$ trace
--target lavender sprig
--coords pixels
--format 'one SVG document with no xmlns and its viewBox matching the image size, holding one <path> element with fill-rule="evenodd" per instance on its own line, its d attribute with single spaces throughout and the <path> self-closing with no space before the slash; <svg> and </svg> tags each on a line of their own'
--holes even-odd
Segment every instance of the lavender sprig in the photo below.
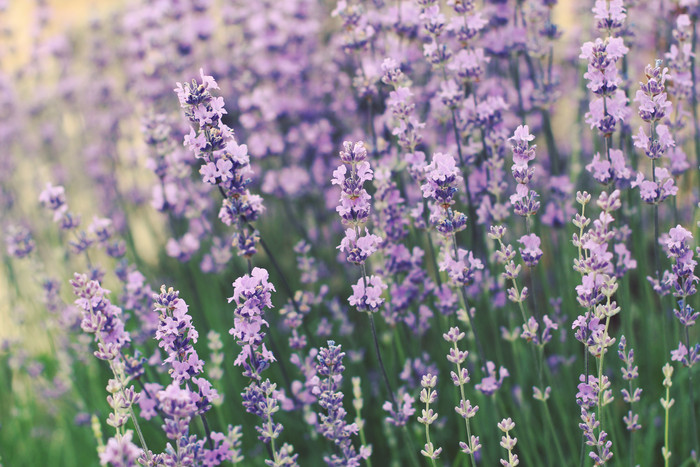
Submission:
<svg viewBox="0 0 700 467">
<path fill-rule="evenodd" d="M 235 302 L 236 306 L 234 313 L 234 326 L 229 332 L 241 347 L 241 351 L 233 364 L 244 368 L 243 375 L 251 380 L 242 394 L 243 405 L 247 412 L 257 415 L 261 420 L 261 425 L 256 427 L 261 441 L 269 445 L 270 459 L 265 460 L 267 465 L 278 466 L 296 466 L 298 455 L 293 453 L 293 447 L 287 442 L 277 449 L 275 443 L 284 428 L 281 424 L 274 422 L 273 417 L 287 397 L 275 388 L 278 386 L 268 379 L 262 380 L 261 373 L 277 359 L 265 346 L 263 342 L 265 335 L 262 327 L 270 327 L 263 317 L 265 309 L 272 308 L 271 292 L 275 291 L 274 285 L 268 282 L 269 274 L 264 268 L 252 268 L 251 274 L 237 278 L 232 285 L 234 289 L 233 296 L 229 298 L 229 303 Z"/>
<path fill-rule="evenodd" d="M 634 380 L 638 378 L 638 366 L 634 364 L 634 352 L 631 348 L 627 351 L 627 342 L 624 334 L 620 339 L 618 346 L 618 355 L 625 365 L 621 370 L 623 380 L 628 381 L 628 388 L 621 389 L 623 400 L 630 405 L 629 411 L 623 418 L 627 429 L 630 433 L 630 451 L 631 463 L 634 463 L 635 440 L 634 433 L 643 428 L 639 421 L 639 414 L 634 413 L 635 403 L 641 401 L 642 388 L 633 388 Z"/>
<path fill-rule="evenodd" d="M 498 423 L 498 428 L 505 434 L 502 438 L 500 444 L 508 453 L 508 459 L 500 459 L 501 465 L 505 467 L 514 467 L 519 465 L 519 458 L 513 451 L 517 442 L 517 438 L 511 438 L 510 433 L 516 425 L 511 418 L 507 418 Z"/>
<path fill-rule="evenodd" d="M 177 83 L 176 92 L 182 108 L 191 125 L 190 133 L 185 136 L 184 143 L 203 164 L 200 169 L 204 182 L 218 187 L 224 197 L 218 218 L 228 226 L 235 225 L 239 254 L 249 258 L 256 253 L 257 232 L 249 227 L 249 222 L 255 221 L 264 209 L 261 196 L 250 193 L 248 186 L 251 182 L 252 171 L 247 146 L 238 144 L 234 137 L 233 130 L 223 123 L 222 118 L 226 112 L 223 97 L 214 97 L 210 92 L 219 88 L 213 77 L 206 75 L 200 68 L 201 84 L 194 80 L 190 83 Z"/>
<path fill-rule="evenodd" d="M 434 423 L 438 416 L 429 405 L 437 400 L 438 393 L 434 389 L 438 380 L 436 376 L 429 373 L 423 376 L 421 383 L 422 389 L 420 395 L 420 399 L 425 405 L 425 409 L 423 409 L 420 417 L 418 417 L 418 421 L 425 426 L 426 443 L 424 449 L 420 451 L 422 455 L 430 459 L 432 466 L 436 466 L 435 460 L 438 459 L 442 451 L 442 446 L 436 449 L 430 438 L 430 434 L 429 427 Z"/>
<path fill-rule="evenodd" d="M 481 448 L 478 436 L 472 435 L 470 421 L 475 416 L 479 409 L 479 406 L 472 406 L 470 400 L 466 399 L 464 385 L 470 381 L 468 369 L 461 367 L 468 355 L 468 351 L 461 351 L 458 347 L 458 342 L 466 335 L 456 327 L 452 327 L 447 333 L 443 334 L 443 340 L 453 344 L 446 359 L 455 365 L 457 371 L 451 371 L 451 376 L 453 384 L 459 387 L 460 400 L 454 410 L 464 419 L 467 436 L 467 442 L 460 441 L 459 444 L 461 451 L 470 456 L 472 467 L 476 467 L 475 455 Z"/>
<path fill-rule="evenodd" d="M 353 446 L 351 436 L 356 435 L 360 429 L 356 423 L 348 424 L 345 420 L 346 412 L 342 404 L 344 396 L 340 389 L 342 382 L 342 374 L 345 368 L 342 363 L 345 354 L 341 349 L 341 345 L 336 345 L 334 341 L 328 341 L 328 347 L 321 348 L 318 354 L 316 368 L 318 375 L 315 379 L 314 394 L 318 396 L 319 405 L 327 412 L 319 414 L 320 421 L 317 428 L 322 435 L 336 446 L 340 453 L 324 457 L 324 461 L 330 466 L 348 466 L 359 465 L 362 459 L 367 459 L 371 453 L 371 449 L 363 446 L 358 450 Z"/>
<path fill-rule="evenodd" d="M 667 126 L 659 123 L 670 111 L 671 103 L 667 99 L 664 85 L 669 76 L 667 67 L 662 69 L 660 59 L 654 66 L 648 65 L 645 69 L 646 83 L 640 83 L 641 89 L 637 91 L 635 100 L 639 105 L 639 115 L 645 122 L 649 123 L 650 133 L 648 138 L 641 126 L 634 146 L 641 148 L 652 161 L 652 181 L 645 180 L 641 171 L 631 186 L 640 188 L 640 196 L 646 202 L 653 205 L 654 227 L 655 238 L 659 238 L 659 206 L 667 197 L 676 195 L 678 190 L 668 169 L 657 167 L 657 160 L 663 156 L 667 149 L 676 144 Z M 655 280 L 660 281 L 660 260 L 658 243 L 654 241 L 654 258 Z"/>
<path fill-rule="evenodd" d="M 113 411 L 108 418 L 107 423 L 115 428 L 116 434 L 108 443 L 105 451 L 100 457 L 103 464 L 110 462 L 122 462 L 126 459 L 119 457 L 125 452 L 127 462 L 135 454 L 138 448 L 131 443 L 131 434 L 123 428 L 130 417 L 133 422 L 143 450 L 140 455 L 144 455 L 150 460 L 151 456 L 134 413 L 133 404 L 138 401 L 139 395 L 132 386 L 126 387 L 130 380 L 125 371 L 125 365 L 122 355 L 122 348 L 130 342 L 130 335 L 125 329 L 121 314 L 121 309 L 112 304 L 107 296 L 109 292 L 101 287 L 98 281 L 89 280 L 87 276 L 76 273 L 71 281 L 74 293 L 78 297 L 75 303 L 82 311 L 81 329 L 95 335 L 94 339 L 98 344 L 94 354 L 97 358 L 108 362 L 113 375 L 109 382 L 107 389 L 110 394 L 107 399 Z"/>
<path fill-rule="evenodd" d="M 695 274 L 694 270 L 697 263 L 694 258 L 693 251 L 689 244 L 693 237 L 691 233 L 680 225 L 670 229 L 666 244 L 668 255 L 673 261 L 671 272 L 668 276 L 668 281 L 672 287 L 674 296 L 678 299 L 678 308 L 674 309 L 674 313 L 682 326 L 682 338 L 685 342 L 679 342 L 678 349 L 671 351 L 671 360 L 681 362 L 688 370 L 688 382 L 690 405 L 694 409 L 695 403 L 693 387 L 692 369 L 695 363 L 700 363 L 700 344 L 696 342 L 695 346 L 691 346 L 689 329 L 693 326 L 700 315 L 688 302 L 689 298 L 697 292 L 696 283 L 700 280 Z M 691 409 L 691 434 L 695 451 L 698 452 L 698 431 L 695 411 Z"/>
</svg>

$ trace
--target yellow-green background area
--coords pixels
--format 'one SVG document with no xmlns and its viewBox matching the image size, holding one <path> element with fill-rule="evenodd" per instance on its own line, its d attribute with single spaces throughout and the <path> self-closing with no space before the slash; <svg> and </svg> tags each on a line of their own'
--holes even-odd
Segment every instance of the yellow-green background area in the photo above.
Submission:
<svg viewBox="0 0 700 467">
<path fill-rule="evenodd" d="M 32 45 L 38 39 L 32 35 L 36 28 L 37 3 L 33 0 L 4 0 L 10 4 L 0 12 L 0 73 L 10 73 L 28 62 Z M 48 23 L 39 40 L 46 39 L 68 30 L 85 28 L 91 19 L 102 18 L 115 9 L 127 7 L 130 2 L 122 0 L 48 0 L 46 3 L 50 11 Z M 41 290 L 38 284 L 29 284 L 22 282 L 23 296 L 27 296 L 30 289 L 36 292 L 34 303 L 13 301 L 9 298 L 14 295 L 7 275 L 8 269 L 3 266 L 0 270 L 0 340 L 9 337 L 15 337 L 39 324 L 32 319 L 32 309 L 40 305 Z M 138 222 L 131 225 L 141 257 L 146 257 L 158 248 L 158 243 L 165 238 L 154 238 L 151 232 Z M 567 33 L 577 27 L 572 14 L 575 4 L 574 0 L 563 0 L 554 9 L 555 22 L 563 27 L 564 36 L 562 42 L 568 41 Z M 50 173 L 37 175 L 37 168 L 18 159 L 16 177 L 22 180 L 29 181 L 43 176 L 42 180 L 50 180 Z M 34 183 L 14 183 L 15 186 L 27 186 L 27 194 L 18 201 L 23 205 L 26 211 L 38 210 Z M 38 269 L 32 266 L 31 261 L 19 260 L 12 261 L 17 276 L 23 278 L 32 277 L 32 271 Z M 71 197 L 71 205 L 80 213 L 82 207 L 87 207 L 86 212 L 90 212 L 90 206 L 80 206 L 78 201 Z M 566 126 L 560 118 L 557 127 Z M 89 218 L 84 217 L 83 222 L 89 222 Z M 4 1 L 0 0 L 0 9 Z M 80 131 L 77 127 L 72 131 Z M 4 243 L 0 247 L 5 248 Z"/>
<path fill-rule="evenodd" d="M 26 64 L 30 58 L 32 45 L 67 31 L 85 28 L 91 19 L 104 18 L 109 12 L 126 4 L 125 0 L 50 0 L 46 2 L 50 14 L 47 25 L 40 37 L 35 37 L 37 5 L 34 0 L 0 0 L 0 74 L 11 73 Z M 8 276 L 8 268 L 3 265 L 0 269 L 0 340 L 9 337 L 18 336 L 22 329 L 30 329 L 37 324 L 32 322 L 32 308 L 40 304 L 41 291 L 38 284 L 28 284 L 23 280 L 20 285 L 24 292 L 31 290 L 37 293 L 35 303 L 20 302 L 9 300 L 14 294 Z M 49 174 L 44 174 L 30 163 L 22 163 L 21 155 L 15 152 L 12 156 L 17 158 L 13 186 L 27 186 L 26 196 L 18 195 L 17 203 L 23 206 L 25 212 L 39 209 L 34 184 L 16 183 L 23 181 L 30 181 L 40 173 L 44 175 L 42 180 L 50 180 Z M 16 275 L 21 278 L 32 277 L 32 273 L 38 269 L 29 259 L 11 261 Z M 5 228 L 4 216 L 0 213 L 0 230 Z M 5 248 L 4 241 L 0 248 Z"/>
<path fill-rule="evenodd" d="M 32 41 L 32 34 L 37 8 L 35 0 L 0 0 L 0 8 L 6 7 L 4 11 L 0 9 L 0 26 L 3 32 L 2 41 L 0 45 L 0 56 L 6 57 L 0 64 L 0 68 L 4 70 L 15 68 L 19 63 L 26 61 L 29 48 Z M 71 28 L 85 26 L 91 18 L 100 18 L 118 6 L 128 4 L 123 0 L 45 0 L 51 13 L 46 33 L 49 36 Z M 6 56 L 9 50 L 9 57 Z"/>
</svg>

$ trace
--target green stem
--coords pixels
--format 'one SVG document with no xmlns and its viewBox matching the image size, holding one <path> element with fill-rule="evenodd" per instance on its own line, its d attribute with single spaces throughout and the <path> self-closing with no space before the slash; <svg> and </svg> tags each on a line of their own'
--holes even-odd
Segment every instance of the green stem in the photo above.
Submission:
<svg viewBox="0 0 700 467">
<path fill-rule="evenodd" d="M 553 421 L 547 402 L 548 401 L 543 401 L 545 413 L 546 418 L 552 432 L 552 437 L 554 441 L 555 446 L 562 466 L 567 465 L 559 439 L 559 434 L 556 430 Z"/>
<path fill-rule="evenodd" d="M 691 434 L 693 438 L 692 445 L 695 452 L 699 454 L 698 443 L 698 433 L 694 395 L 692 376 L 692 366 L 688 366 L 688 377 L 689 397 L 691 420 Z M 684 333 L 686 349 L 691 350 L 690 343 L 688 326 L 684 326 Z M 685 308 L 685 296 L 682 302 Z"/>
<path fill-rule="evenodd" d="M 471 450 L 471 432 L 469 418 L 465 417 L 464 416 L 467 435 L 467 439 L 466 443 L 470 448 L 470 452 Z M 460 388 L 460 401 L 466 401 L 464 385 L 460 378 L 459 390 Z M 457 370 L 457 375 L 461 377 L 462 370 L 460 362 L 456 362 Z M 476 463 L 473 452 L 470 453 L 471 463 L 472 467 L 476 467 Z M 459 350 L 456 342 L 453 342 L 454 349 L 458 352 Z"/>
<path fill-rule="evenodd" d="M 466 285 L 459 288 L 464 303 L 465 309 L 465 314 L 467 321 L 468 326 L 470 327 L 472 331 L 479 356 L 480 360 L 480 364 L 485 364 L 486 360 L 482 345 L 479 339 L 477 331 L 475 327 L 471 321 L 471 317 L 470 308 L 467 296 L 466 289 Z M 451 236 L 455 258 L 456 261 L 458 258 L 458 249 L 454 232 Z"/>
</svg>

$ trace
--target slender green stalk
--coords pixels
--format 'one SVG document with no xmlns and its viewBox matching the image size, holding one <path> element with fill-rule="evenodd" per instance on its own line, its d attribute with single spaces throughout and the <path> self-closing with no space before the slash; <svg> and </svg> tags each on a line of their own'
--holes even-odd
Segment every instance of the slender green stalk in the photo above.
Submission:
<svg viewBox="0 0 700 467">
<path fill-rule="evenodd" d="M 149 461 L 152 459 L 151 455 L 144 438 L 139 424 L 132 407 L 130 405 L 129 410 L 129 414 L 133 424 L 143 450 Z M 124 386 L 126 379 L 122 369 L 118 369 L 112 360 L 108 360 L 109 366 L 115 379 L 116 379 L 119 385 L 119 391 L 125 401 L 126 399 L 124 392 Z M 102 337 L 101 331 L 97 329 L 96 336 L 101 345 L 107 347 Z M 122 437 L 123 433 L 117 428 L 117 435 Z M 92 303 L 90 303 L 90 307 L 92 308 Z"/>
<path fill-rule="evenodd" d="M 206 417 L 204 413 L 200 413 L 200 417 L 206 436 L 208 445 L 210 450 L 214 450 L 213 442 L 211 436 L 211 431 L 208 424 Z"/>
<path fill-rule="evenodd" d="M 552 433 L 552 437 L 562 466 L 567 465 L 559 439 L 559 433 L 557 433 L 548 405 L 547 400 L 543 401 L 543 402 L 546 419 Z"/>
<path fill-rule="evenodd" d="M 674 399 L 670 398 L 670 388 L 672 384 L 671 378 L 673 373 L 673 368 L 670 364 L 666 363 L 663 368 L 664 379 L 663 384 L 666 389 L 665 399 L 661 399 L 661 404 L 665 411 L 664 436 L 664 445 L 662 448 L 662 455 L 664 459 L 664 467 L 668 467 L 670 458 L 672 453 L 669 449 L 669 417 L 670 409 L 674 403 Z"/>
<path fill-rule="evenodd" d="M 478 333 L 471 321 L 471 317 L 470 308 L 467 296 L 466 289 L 466 285 L 459 288 L 465 308 L 465 317 L 466 317 L 468 326 L 471 328 L 477 348 L 480 360 L 480 364 L 485 364 L 486 362 L 484 351 L 478 336 Z M 458 249 L 454 233 L 451 235 L 452 239 L 452 243 L 456 261 L 458 258 Z"/>
<path fill-rule="evenodd" d="M 367 445 L 364 427 L 365 423 L 361 416 L 361 411 L 363 407 L 363 402 L 362 393 L 360 385 L 361 381 L 359 376 L 352 378 L 353 392 L 353 405 L 356 412 L 356 416 L 354 421 L 358 428 L 359 432 L 360 440 L 363 446 Z M 367 456 L 366 463 L 367 467 L 372 467 L 371 459 Z"/>
<path fill-rule="evenodd" d="M 398 410 L 398 406 L 384 365 L 379 346 L 373 315 L 372 313 L 368 313 L 369 322 L 372 334 L 375 352 L 380 368 L 385 386 L 389 397 L 393 406 Z"/>
<path fill-rule="evenodd" d="M 457 367 L 457 374 L 459 378 L 460 401 L 466 401 L 464 386 L 464 382 L 461 380 L 461 376 L 462 372 L 461 364 L 457 361 L 455 363 Z M 463 417 L 465 421 L 465 425 L 467 434 L 467 439 L 466 443 L 471 449 L 471 429 L 469 419 L 469 417 Z M 476 467 L 476 463 L 475 458 L 473 452 L 470 452 L 469 457 L 470 455 L 471 463 L 472 467 Z M 453 344 L 453 347 L 457 353 L 459 351 L 456 340 Z"/>
</svg>

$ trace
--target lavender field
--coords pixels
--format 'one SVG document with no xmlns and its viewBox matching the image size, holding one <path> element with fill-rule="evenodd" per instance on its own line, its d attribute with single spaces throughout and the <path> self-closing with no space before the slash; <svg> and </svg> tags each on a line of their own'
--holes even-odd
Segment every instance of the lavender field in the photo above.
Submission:
<svg viewBox="0 0 700 467">
<path fill-rule="evenodd" d="M 697 51 L 699 0 L 139 0 L 85 3 L 88 11 L 50 0 L 0 0 L 0 238 L 0 466 L 375 466 L 700 466 L 700 317 L 695 270 L 700 249 L 700 131 Z"/>
</svg>

